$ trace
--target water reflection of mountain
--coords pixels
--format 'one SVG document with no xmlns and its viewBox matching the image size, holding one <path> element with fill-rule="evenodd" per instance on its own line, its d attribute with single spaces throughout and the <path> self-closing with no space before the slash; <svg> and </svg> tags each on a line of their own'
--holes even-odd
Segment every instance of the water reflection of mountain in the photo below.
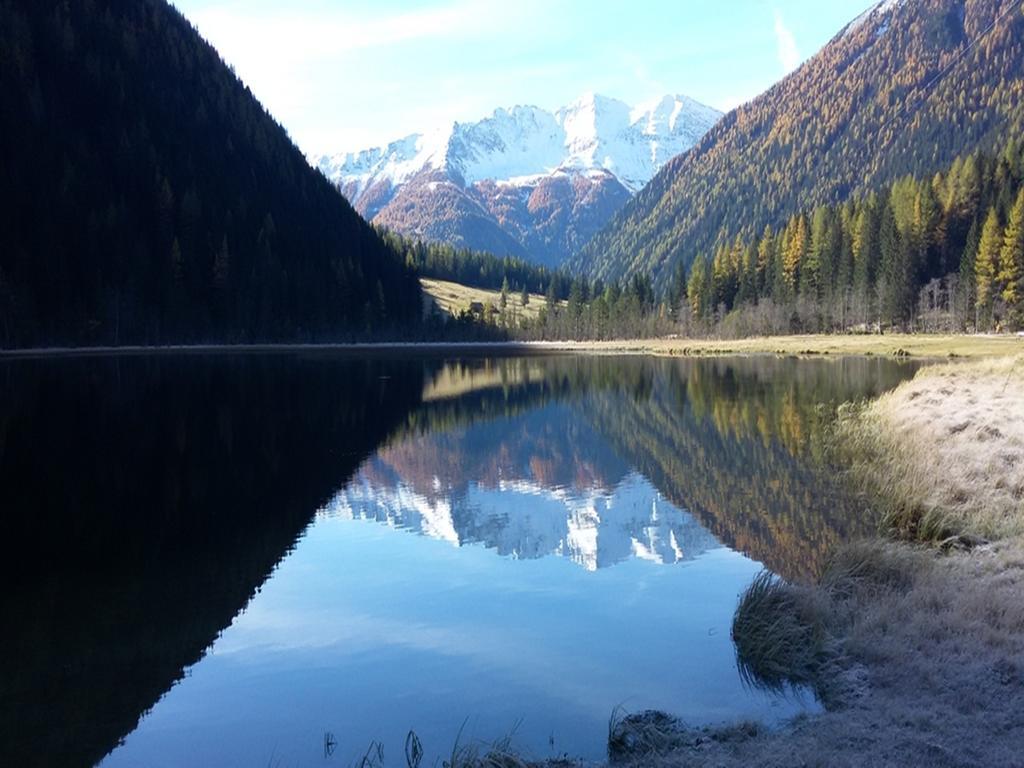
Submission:
<svg viewBox="0 0 1024 768">
<path fill-rule="evenodd" d="M 353 482 L 327 507 L 327 514 L 348 518 L 373 520 L 461 545 L 479 543 L 505 555 L 527 560 L 550 555 L 563 556 L 592 571 L 635 556 L 668 564 L 690 558 L 719 544 L 692 516 L 669 503 L 646 479 L 632 471 L 568 405 L 540 407 L 523 416 L 438 434 L 416 436 L 382 451 L 362 467 Z"/>
<path fill-rule="evenodd" d="M 459 543 L 482 543 L 502 553 L 526 558 L 558 553 L 588 567 L 606 566 L 636 553 L 656 552 L 663 563 L 681 559 L 672 543 L 684 542 L 682 558 L 708 549 L 717 539 L 793 579 L 816 574 L 835 543 L 867 534 L 874 524 L 862 502 L 847 492 L 821 464 L 824 435 L 837 404 L 873 395 L 907 376 L 911 370 L 880 360 L 805 361 L 750 358 L 734 360 L 679 361 L 575 359 L 544 362 L 545 383 L 521 361 L 497 361 L 484 372 L 469 370 L 466 376 L 486 383 L 478 392 L 459 385 L 449 371 L 445 386 L 488 405 L 479 410 L 450 407 L 435 421 L 418 414 L 415 428 L 362 467 L 356 481 L 331 506 L 336 514 L 372 519 Z M 634 498 L 631 506 L 615 502 L 621 492 Z"/>
<path fill-rule="evenodd" d="M 418 402 L 424 377 L 420 364 L 342 362 L 291 358 L 187 357 L 22 362 L 0 365 L 0 541 L 5 542 L 0 568 L 5 587 L 0 596 L 4 627 L 0 660 L 0 766 L 91 766 L 109 752 L 234 619 L 288 551 L 317 510 Z"/>
</svg>

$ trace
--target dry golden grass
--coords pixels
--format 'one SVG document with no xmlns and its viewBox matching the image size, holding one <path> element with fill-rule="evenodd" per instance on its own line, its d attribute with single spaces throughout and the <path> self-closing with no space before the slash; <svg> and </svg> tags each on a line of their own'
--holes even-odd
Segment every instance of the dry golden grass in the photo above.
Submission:
<svg viewBox="0 0 1024 768">
<path fill-rule="evenodd" d="M 1024 338 L 1005 335 L 928 335 L 890 334 L 886 335 L 819 335 L 764 337 L 734 340 L 707 340 L 674 338 L 606 341 L 602 342 L 561 342 L 556 346 L 567 351 L 610 353 L 628 353 L 676 356 L 769 354 L 814 356 L 819 355 L 851 356 L 872 355 L 891 357 L 946 358 L 952 357 L 983 358 L 1024 354 Z"/>
<path fill-rule="evenodd" d="M 1024 535 L 1024 356 L 924 368 L 911 380 L 862 409 L 856 410 L 841 422 L 837 443 L 853 464 L 853 475 L 880 498 L 888 530 L 904 538 L 932 541 L 963 533 L 991 539 Z"/>
<path fill-rule="evenodd" d="M 641 752 L 633 764 L 669 768 L 697 766 L 980 766 L 1024 766 L 1021 749 L 1024 726 L 1024 549 L 1017 543 L 1006 542 L 951 556 L 898 543 L 865 542 L 840 551 L 820 583 L 817 602 L 825 606 L 825 622 L 829 654 L 817 670 L 815 685 L 823 695 L 828 710 L 817 716 L 802 718 L 779 730 L 722 728 L 689 729 L 679 723 L 670 751 L 654 756 Z M 747 618 L 769 626 L 779 620 L 770 609 L 765 616 Z M 793 602 L 806 601 L 806 588 L 794 587 Z M 672 731 L 671 724 L 661 723 L 661 732 Z M 787 598 L 775 601 L 777 607 L 792 601 Z"/>
<path fill-rule="evenodd" d="M 435 279 L 421 278 L 420 282 L 425 292 L 443 312 L 456 317 L 463 310 L 468 310 L 474 301 L 485 305 L 490 304 L 496 308 L 500 308 L 501 291 L 494 291 L 467 286 L 457 283 Z M 521 297 L 519 293 L 510 292 L 508 299 L 508 312 L 534 320 L 545 305 L 546 299 L 543 295 L 530 294 L 528 303 L 524 308 L 520 302 Z"/>
</svg>

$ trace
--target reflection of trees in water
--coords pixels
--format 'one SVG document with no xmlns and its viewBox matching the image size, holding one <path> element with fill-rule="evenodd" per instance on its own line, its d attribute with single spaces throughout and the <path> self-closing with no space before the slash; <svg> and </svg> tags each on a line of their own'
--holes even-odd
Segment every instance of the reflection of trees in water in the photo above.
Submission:
<svg viewBox="0 0 1024 768">
<path fill-rule="evenodd" d="M 0 765 L 88 766 L 101 759 L 232 621 L 296 540 L 317 509 L 417 402 L 422 388 L 422 365 L 244 357 L 162 357 L 7 363 L 0 370 L 0 475 L 5 585 L 0 600 L 5 629 L 0 665 Z"/>
<path fill-rule="evenodd" d="M 831 361 L 801 361 L 755 358 L 736 360 L 681 361 L 655 367 L 649 374 L 649 396 L 642 400 L 607 392 L 594 394 L 586 410 L 600 431 L 672 501 L 696 514 L 720 540 L 789 578 L 807 578 L 817 573 L 834 544 L 871 532 L 874 523 L 866 507 L 843 487 L 821 462 L 826 434 L 836 405 L 878 393 L 908 375 L 909 369 L 901 369 L 888 362 L 863 359 Z"/>
<path fill-rule="evenodd" d="M 472 484 L 491 489 L 498 488 L 502 482 L 528 480 L 548 489 L 571 487 L 609 492 L 629 473 L 630 468 L 594 429 L 567 407 L 536 401 L 515 415 L 490 420 L 466 419 L 463 424 L 438 431 L 409 432 L 403 439 L 393 441 L 360 470 L 377 485 L 394 485 L 400 481 L 422 496 L 431 499 L 465 491 Z"/>
<path fill-rule="evenodd" d="M 636 466 L 671 502 L 694 513 L 723 542 L 793 579 L 815 575 L 834 544 L 872 531 L 873 523 L 868 511 L 823 468 L 826 434 L 838 404 L 878 394 L 908 376 L 913 369 L 884 360 L 862 358 L 804 361 L 766 357 L 734 359 L 676 360 L 580 357 L 525 361 L 489 361 L 483 374 L 465 363 L 462 372 L 489 384 L 452 403 L 432 403 L 414 416 L 414 428 L 382 455 L 395 473 L 428 496 L 433 478 L 443 479 L 441 492 L 465 487 L 469 482 L 524 474 L 524 466 L 534 469 L 532 480 L 563 484 L 587 465 L 606 468 L 601 478 L 606 488 L 623 475 L 614 465 Z M 552 400 L 572 404 L 579 424 L 554 430 L 529 412 Z M 487 419 L 501 419 L 489 431 L 478 426 Z M 536 366 L 543 365 L 544 377 L 539 380 Z"/>
</svg>

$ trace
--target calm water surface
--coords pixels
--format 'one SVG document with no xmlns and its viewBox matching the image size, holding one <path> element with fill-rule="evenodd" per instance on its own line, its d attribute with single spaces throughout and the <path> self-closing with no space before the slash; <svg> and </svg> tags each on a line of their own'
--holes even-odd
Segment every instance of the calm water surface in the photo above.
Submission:
<svg viewBox="0 0 1024 768">
<path fill-rule="evenodd" d="M 387 765 L 404 765 L 403 747 L 410 728 L 423 739 L 427 765 L 449 752 L 461 728 L 464 742 L 489 742 L 512 733 L 512 744 L 528 755 L 601 758 L 613 708 L 668 710 L 695 725 L 752 718 L 774 723 L 817 706 L 811 695 L 753 690 L 742 683 L 728 629 L 738 595 L 763 567 L 792 579 L 813 578 L 833 545 L 871 531 L 870 515 L 821 468 L 823 437 L 837 404 L 883 392 L 911 375 L 914 368 L 877 359 L 803 361 L 762 358 L 685 361 L 619 358 L 549 358 L 437 361 L 278 355 L 11 361 L 0 363 L 0 454 L 5 628 L 0 676 L 0 764 L 82 766 L 349 766 L 379 741 Z"/>
</svg>

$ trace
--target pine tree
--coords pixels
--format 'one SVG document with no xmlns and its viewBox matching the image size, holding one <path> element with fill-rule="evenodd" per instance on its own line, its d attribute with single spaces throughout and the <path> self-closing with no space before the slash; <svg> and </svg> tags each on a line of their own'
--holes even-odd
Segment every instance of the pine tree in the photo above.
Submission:
<svg viewBox="0 0 1024 768">
<path fill-rule="evenodd" d="M 696 318 L 701 319 L 708 317 L 711 301 L 710 297 L 711 291 L 711 286 L 709 277 L 707 260 L 702 256 L 698 256 L 694 261 L 690 271 L 687 287 L 687 297 L 692 315 Z"/>
<path fill-rule="evenodd" d="M 795 296 L 799 278 L 799 272 L 806 255 L 808 244 L 808 236 L 806 219 L 802 216 L 797 216 L 792 219 L 786 231 L 786 240 L 783 255 L 783 265 L 784 285 L 788 297 Z"/>
<path fill-rule="evenodd" d="M 508 303 L 509 290 L 509 285 L 507 277 L 505 277 L 502 282 L 500 294 L 500 306 L 502 310 L 506 310 Z"/>
<path fill-rule="evenodd" d="M 557 295 L 558 290 L 557 279 L 553 277 L 549 283 L 546 294 L 546 308 L 548 309 L 549 313 L 554 311 L 557 305 L 558 300 Z"/>
<path fill-rule="evenodd" d="M 977 319 L 975 315 L 976 299 L 976 283 L 975 266 L 978 252 L 980 233 L 977 219 L 975 219 L 968 233 L 966 245 L 961 256 L 957 286 L 957 303 L 959 310 L 961 328 L 965 330 L 972 318 L 977 326 Z"/>
<path fill-rule="evenodd" d="M 773 283 L 773 269 L 775 261 L 774 245 L 774 235 L 770 225 L 765 227 L 758 245 L 757 254 L 757 281 L 756 288 L 758 295 L 764 296 L 770 291 Z"/>
<path fill-rule="evenodd" d="M 1012 323 L 1016 326 L 1024 325 L 1024 188 L 1022 188 L 1012 209 L 1004 235 L 999 264 L 999 280 L 1002 285 L 1002 297 L 1006 305 Z"/>
<path fill-rule="evenodd" d="M 175 283 L 180 284 L 183 280 L 184 272 L 182 252 L 178 239 L 175 238 L 172 244 L 170 258 L 171 273 Z"/>
<path fill-rule="evenodd" d="M 854 284 L 855 292 L 865 295 L 869 294 L 874 284 L 875 278 L 874 262 L 877 245 L 876 240 L 877 225 L 875 217 L 876 202 L 873 195 L 865 203 L 856 219 L 852 242 L 854 265 Z"/>
<path fill-rule="evenodd" d="M 834 266 L 836 294 L 840 302 L 840 323 L 845 326 L 847 319 L 846 312 L 850 307 L 854 277 L 853 240 L 853 232 L 855 224 L 855 209 L 851 201 L 844 206 L 837 224 L 838 252 L 837 260 Z"/>
<path fill-rule="evenodd" d="M 740 273 L 737 299 L 738 303 L 750 303 L 755 301 L 757 296 L 757 270 L 758 250 L 756 246 L 752 244 L 743 250 L 742 260 L 740 266 Z"/>
<path fill-rule="evenodd" d="M 905 319 L 905 279 L 907 264 L 905 241 L 901 238 L 893 206 L 887 203 L 883 207 L 879 236 L 880 272 L 878 284 L 879 304 L 878 310 L 881 322 L 896 325 Z"/>
<path fill-rule="evenodd" d="M 724 305 L 728 308 L 732 306 L 737 288 L 737 273 L 734 260 L 734 247 L 723 246 L 718 249 L 712 262 L 711 274 L 713 299 L 715 306 Z"/>
<path fill-rule="evenodd" d="M 213 278 L 214 284 L 217 288 L 222 290 L 226 285 L 229 277 L 230 269 L 230 253 L 226 234 L 223 238 L 221 247 L 215 258 L 213 268 Z"/>
<path fill-rule="evenodd" d="M 825 296 L 828 280 L 825 273 L 831 273 L 832 243 L 831 223 L 828 208 L 820 207 L 814 211 L 811 225 L 810 244 L 801 274 L 801 294 L 817 303 Z"/>
<path fill-rule="evenodd" d="M 568 301 L 568 310 L 571 317 L 577 319 L 582 315 L 584 300 L 585 300 L 582 283 L 578 278 L 571 283 Z"/>
<path fill-rule="evenodd" d="M 676 267 L 670 287 L 669 291 L 668 300 L 670 308 L 673 313 L 678 312 L 682 304 L 686 297 L 686 272 L 682 262 Z"/>
<path fill-rule="evenodd" d="M 990 324 L 994 300 L 1001 291 L 998 281 L 999 271 L 999 258 L 1002 245 L 1002 229 L 997 211 L 994 206 L 990 210 L 983 227 L 975 263 L 976 289 L 976 299 L 980 322 L 984 325 Z"/>
</svg>

